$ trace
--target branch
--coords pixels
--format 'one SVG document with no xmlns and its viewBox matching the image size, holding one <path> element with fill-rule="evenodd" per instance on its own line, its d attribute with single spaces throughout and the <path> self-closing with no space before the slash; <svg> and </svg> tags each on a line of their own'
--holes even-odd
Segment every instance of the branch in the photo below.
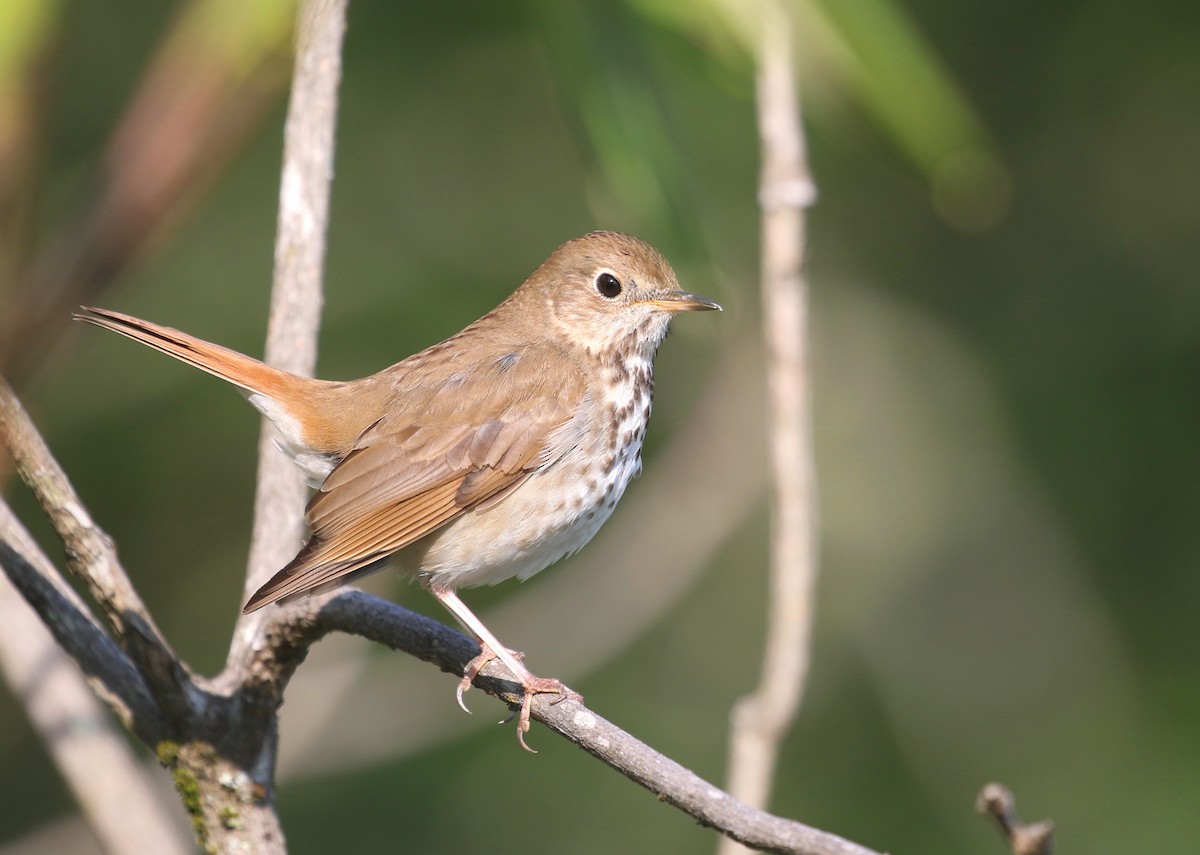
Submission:
<svg viewBox="0 0 1200 855">
<path fill-rule="evenodd" d="M 703 824 L 759 850 L 804 855 L 877 855 L 874 851 L 824 831 L 765 813 L 734 798 L 589 710 L 582 702 L 566 700 L 556 703 L 552 696 L 538 695 L 532 703 L 533 718 Z M 276 676 L 285 683 L 306 648 L 329 632 L 338 631 L 360 636 L 427 661 L 452 674 L 461 675 L 466 664 L 480 652 L 477 644 L 461 633 L 389 601 L 350 588 L 322 601 L 300 603 L 291 609 L 277 611 L 266 635 L 274 650 L 263 652 L 267 660 L 280 664 Z M 499 661 L 491 662 L 474 684 L 510 704 L 520 702 L 519 686 Z"/>
<path fill-rule="evenodd" d="M 82 669 L 92 687 L 125 727 L 151 746 L 175 731 L 178 721 L 166 717 L 159 701 L 182 700 L 177 678 L 187 679 L 168 647 L 158 645 L 157 631 L 118 564 L 106 537 L 95 527 L 10 388 L 0 380 L 0 442 L 9 450 L 19 471 L 47 511 L 68 548 L 74 572 L 104 604 L 114 627 L 124 630 L 127 650 L 136 651 L 138 667 L 153 666 L 160 680 L 150 685 L 128 655 L 112 640 L 4 502 L 0 500 L 0 566 L 29 606 L 19 602 L 5 585 L 0 591 L 0 611 L 5 631 L 0 639 L 0 663 L 97 836 L 113 853 L 157 852 L 182 853 L 190 850 L 153 795 L 146 774 L 83 684 L 63 651 Z M 29 612 L 30 607 L 42 621 L 40 626 Z"/>
<path fill-rule="evenodd" d="M 160 710 L 177 722 L 185 717 L 191 680 L 162 636 L 116 557 L 110 538 L 96 526 L 11 388 L 0 378 L 0 442 L 8 451 L 20 476 L 32 490 L 65 546 L 70 573 L 87 587 L 116 635 L 120 650 L 94 620 L 88 610 L 48 561 L 39 568 L 35 555 L 15 531 L 20 525 L 4 506 L 9 536 L 2 543 L 1 559 L 12 580 L 47 623 L 58 640 L 90 673 L 107 676 L 105 683 L 132 708 L 136 706 L 143 720 L 157 719 Z M 152 732 L 161 738 L 163 731 L 161 720 Z M 133 703 L 137 695 L 144 695 L 141 703 Z M 114 679 L 123 685 L 109 684 Z"/>
<path fill-rule="evenodd" d="M 771 564 L 768 620 L 762 672 L 757 690 L 739 701 L 732 715 L 729 764 L 730 791 L 759 808 L 768 802 L 779 746 L 799 708 L 809 664 L 813 597 L 816 574 L 815 521 L 815 488 L 808 365 L 808 291 L 804 273 L 805 208 L 815 200 L 815 190 L 808 170 L 794 78 L 790 20 L 780 0 L 765 0 L 758 84 L 758 110 L 763 162 L 761 176 L 763 313 L 768 354 L 768 409 L 773 483 Z M 726 843 L 719 850 L 726 854 L 739 848 Z"/>
<path fill-rule="evenodd" d="M 1008 842 L 1014 855 L 1051 855 L 1054 849 L 1053 837 L 1054 827 L 1050 819 L 1028 824 L 1020 822 L 1015 813 L 1015 800 L 1010 790 L 999 783 L 990 783 L 983 788 L 976 801 L 976 810 L 995 819 Z"/>
<path fill-rule="evenodd" d="M 322 305 L 322 274 L 327 230 L 329 189 L 334 167 L 334 133 L 347 0 L 305 0 L 299 12 L 295 65 L 285 135 L 273 285 L 265 355 L 267 364 L 310 377 L 315 367 L 318 330 Z M 297 469 L 274 448 L 274 430 L 264 418 L 259 445 L 259 462 L 252 537 L 243 602 L 296 553 L 303 535 L 303 511 L 308 491 Z M 266 618 L 262 611 L 238 619 L 226 668 L 238 669 L 245 662 Z"/>
<path fill-rule="evenodd" d="M 42 620 L 0 575 L 0 668 L 24 708 L 104 851 L 117 855 L 138 855 L 150 851 L 164 855 L 185 855 L 193 849 L 182 822 L 173 822 L 165 805 L 156 797 L 149 770 L 140 763 L 129 742 L 104 712 L 77 666 L 51 636 Z M 8 526 L 13 522 L 6 508 L 0 510 L 0 542 L 11 543 L 12 536 L 23 537 Z M 40 564 L 49 562 L 35 550 L 26 553 Z"/>
<path fill-rule="evenodd" d="M 17 519 L 7 504 L 0 499 L 0 565 L 13 585 L 38 614 L 57 642 L 81 667 L 97 692 L 123 724 L 150 745 L 168 733 L 168 725 L 148 686 L 131 661 L 104 631 L 69 584 L 64 580 Z"/>
</svg>

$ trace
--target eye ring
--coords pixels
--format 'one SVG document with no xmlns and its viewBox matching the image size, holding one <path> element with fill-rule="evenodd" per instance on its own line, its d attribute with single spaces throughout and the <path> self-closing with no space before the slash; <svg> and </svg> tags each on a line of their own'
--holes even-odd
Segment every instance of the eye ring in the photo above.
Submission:
<svg viewBox="0 0 1200 855">
<path fill-rule="evenodd" d="M 600 273 L 595 280 L 595 286 L 598 293 L 607 300 L 615 299 L 622 291 L 622 284 L 616 277 L 609 272 L 605 271 Z"/>
</svg>

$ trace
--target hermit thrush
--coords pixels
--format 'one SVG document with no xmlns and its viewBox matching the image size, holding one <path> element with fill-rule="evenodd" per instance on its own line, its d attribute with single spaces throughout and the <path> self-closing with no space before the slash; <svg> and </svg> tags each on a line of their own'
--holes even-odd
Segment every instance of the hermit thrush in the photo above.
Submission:
<svg viewBox="0 0 1200 855">
<path fill-rule="evenodd" d="M 458 597 L 455 589 L 531 576 L 586 544 L 610 515 L 632 477 L 640 472 L 640 452 L 651 407 L 653 358 L 676 312 L 721 309 L 716 302 L 682 291 L 668 262 L 650 245 L 622 233 L 596 232 L 561 245 L 506 301 L 456 335 L 371 376 L 343 383 L 294 376 L 237 352 L 158 325 L 112 311 L 84 307 L 75 319 L 113 330 L 235 384 L 278 430 L 277 446 L 297 464 L 316 491 L 306 509 L 311 536 L 295 558 L 249 599 L 244 612 L 333 588 L 379 568 L 388 559 L 430 591 L 479 641 L 482 652 L 468 666 L 457 691 L 458 702 L 485 663 L 499 657 L 524 688 L 517 735 L 524 747 L 532 696 L 537 693 L 573 694 L 559 680 L 535 677 L 522 664 L 522 655 L 506 649 Z"/>
</svg>

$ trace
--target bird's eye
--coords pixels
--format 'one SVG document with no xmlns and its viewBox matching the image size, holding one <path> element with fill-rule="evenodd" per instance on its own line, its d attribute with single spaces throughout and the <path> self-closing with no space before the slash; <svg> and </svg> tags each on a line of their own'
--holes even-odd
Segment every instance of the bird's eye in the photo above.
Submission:
<svg viewBox="0 0 1200 855">
<path fill-rule="evenodd" d="M 620 281 L 610 273 L 606 272 L 601 272 L 596 279 L 596 289 L 600 295 L 608 299 L 614 299 L 622 292 L 622 285 Z"/>
</svg>

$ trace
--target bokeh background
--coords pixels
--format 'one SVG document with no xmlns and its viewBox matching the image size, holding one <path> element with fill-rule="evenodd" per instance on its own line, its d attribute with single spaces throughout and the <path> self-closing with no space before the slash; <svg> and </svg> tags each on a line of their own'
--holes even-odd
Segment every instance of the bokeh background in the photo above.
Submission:
<svg viewBox="0 0 1200 855">
<path fill-rule="evenodd" d="M 1025 817 L 1055 819 L 1061 852 L 1193 853 L 1200 835 L 1200 523 L 1200 290 L 1196 236 L 1200 217 L 1200 5 L 1174 0 L 1136 8 L 1103 0 L 967 4 L 920 0 L 809 0 L 794 4 L 811 163 L 821 196 L 810 217 L 814 381 L 822 556 L 813 665 L 802 715 L 784 747 L 772 809 L 892 853 L 1004 852 L 999 836 L 971 808 L 980 786 L 995 778 L 1013 787 Z M 661 247 L 688 288 L 723 301 L 725 315 L 683 318 L 662 351 L 646 469 L 607 528 L 586 551 L 531 581 L 466 594 L 535 672 L 564 677 L 598 712 L 717 783 L 723 780 L 729 707 L 757 680 L 764 610 L 767 515 L 759 333 L 752 3 L 737 0 L 408 4 L 354 0 L 346 43 L 320 374 L 338 379 L 369 373 L 453 332 L 498 302 L 559 242 L 599 226 L 634 232 Z M 67 322 L 70 305 L 83 299 L 166 323 L 251 353 L 260 353 L 270 280 L 291 10 L 287 2 L 6 0 L 0 14 L 0 359 L 177 649 L 202 673 L 219 670 L 237 607 L 249 529 L 257 416 L 222 384 L 134 345 Z M 301 670 L 285 704 L 280 806 L 292 851 L 708 852 L 714 835 L 535 725 L 536 758 L 519 751 L 495 701 L 476 696 L 471 718 L 456 710 L 451 677 L 353 639 L 330 639 Z M 0 853 L 93 852 L 93 843 L 12 692 L 0 691 Z M 373 579 L 372 589 L 441 618 L 432 600 L 392 578 Z M 45 535 L 37 509 L 18 484 L 5 489 L 27 523 Z"/>
</svg>

